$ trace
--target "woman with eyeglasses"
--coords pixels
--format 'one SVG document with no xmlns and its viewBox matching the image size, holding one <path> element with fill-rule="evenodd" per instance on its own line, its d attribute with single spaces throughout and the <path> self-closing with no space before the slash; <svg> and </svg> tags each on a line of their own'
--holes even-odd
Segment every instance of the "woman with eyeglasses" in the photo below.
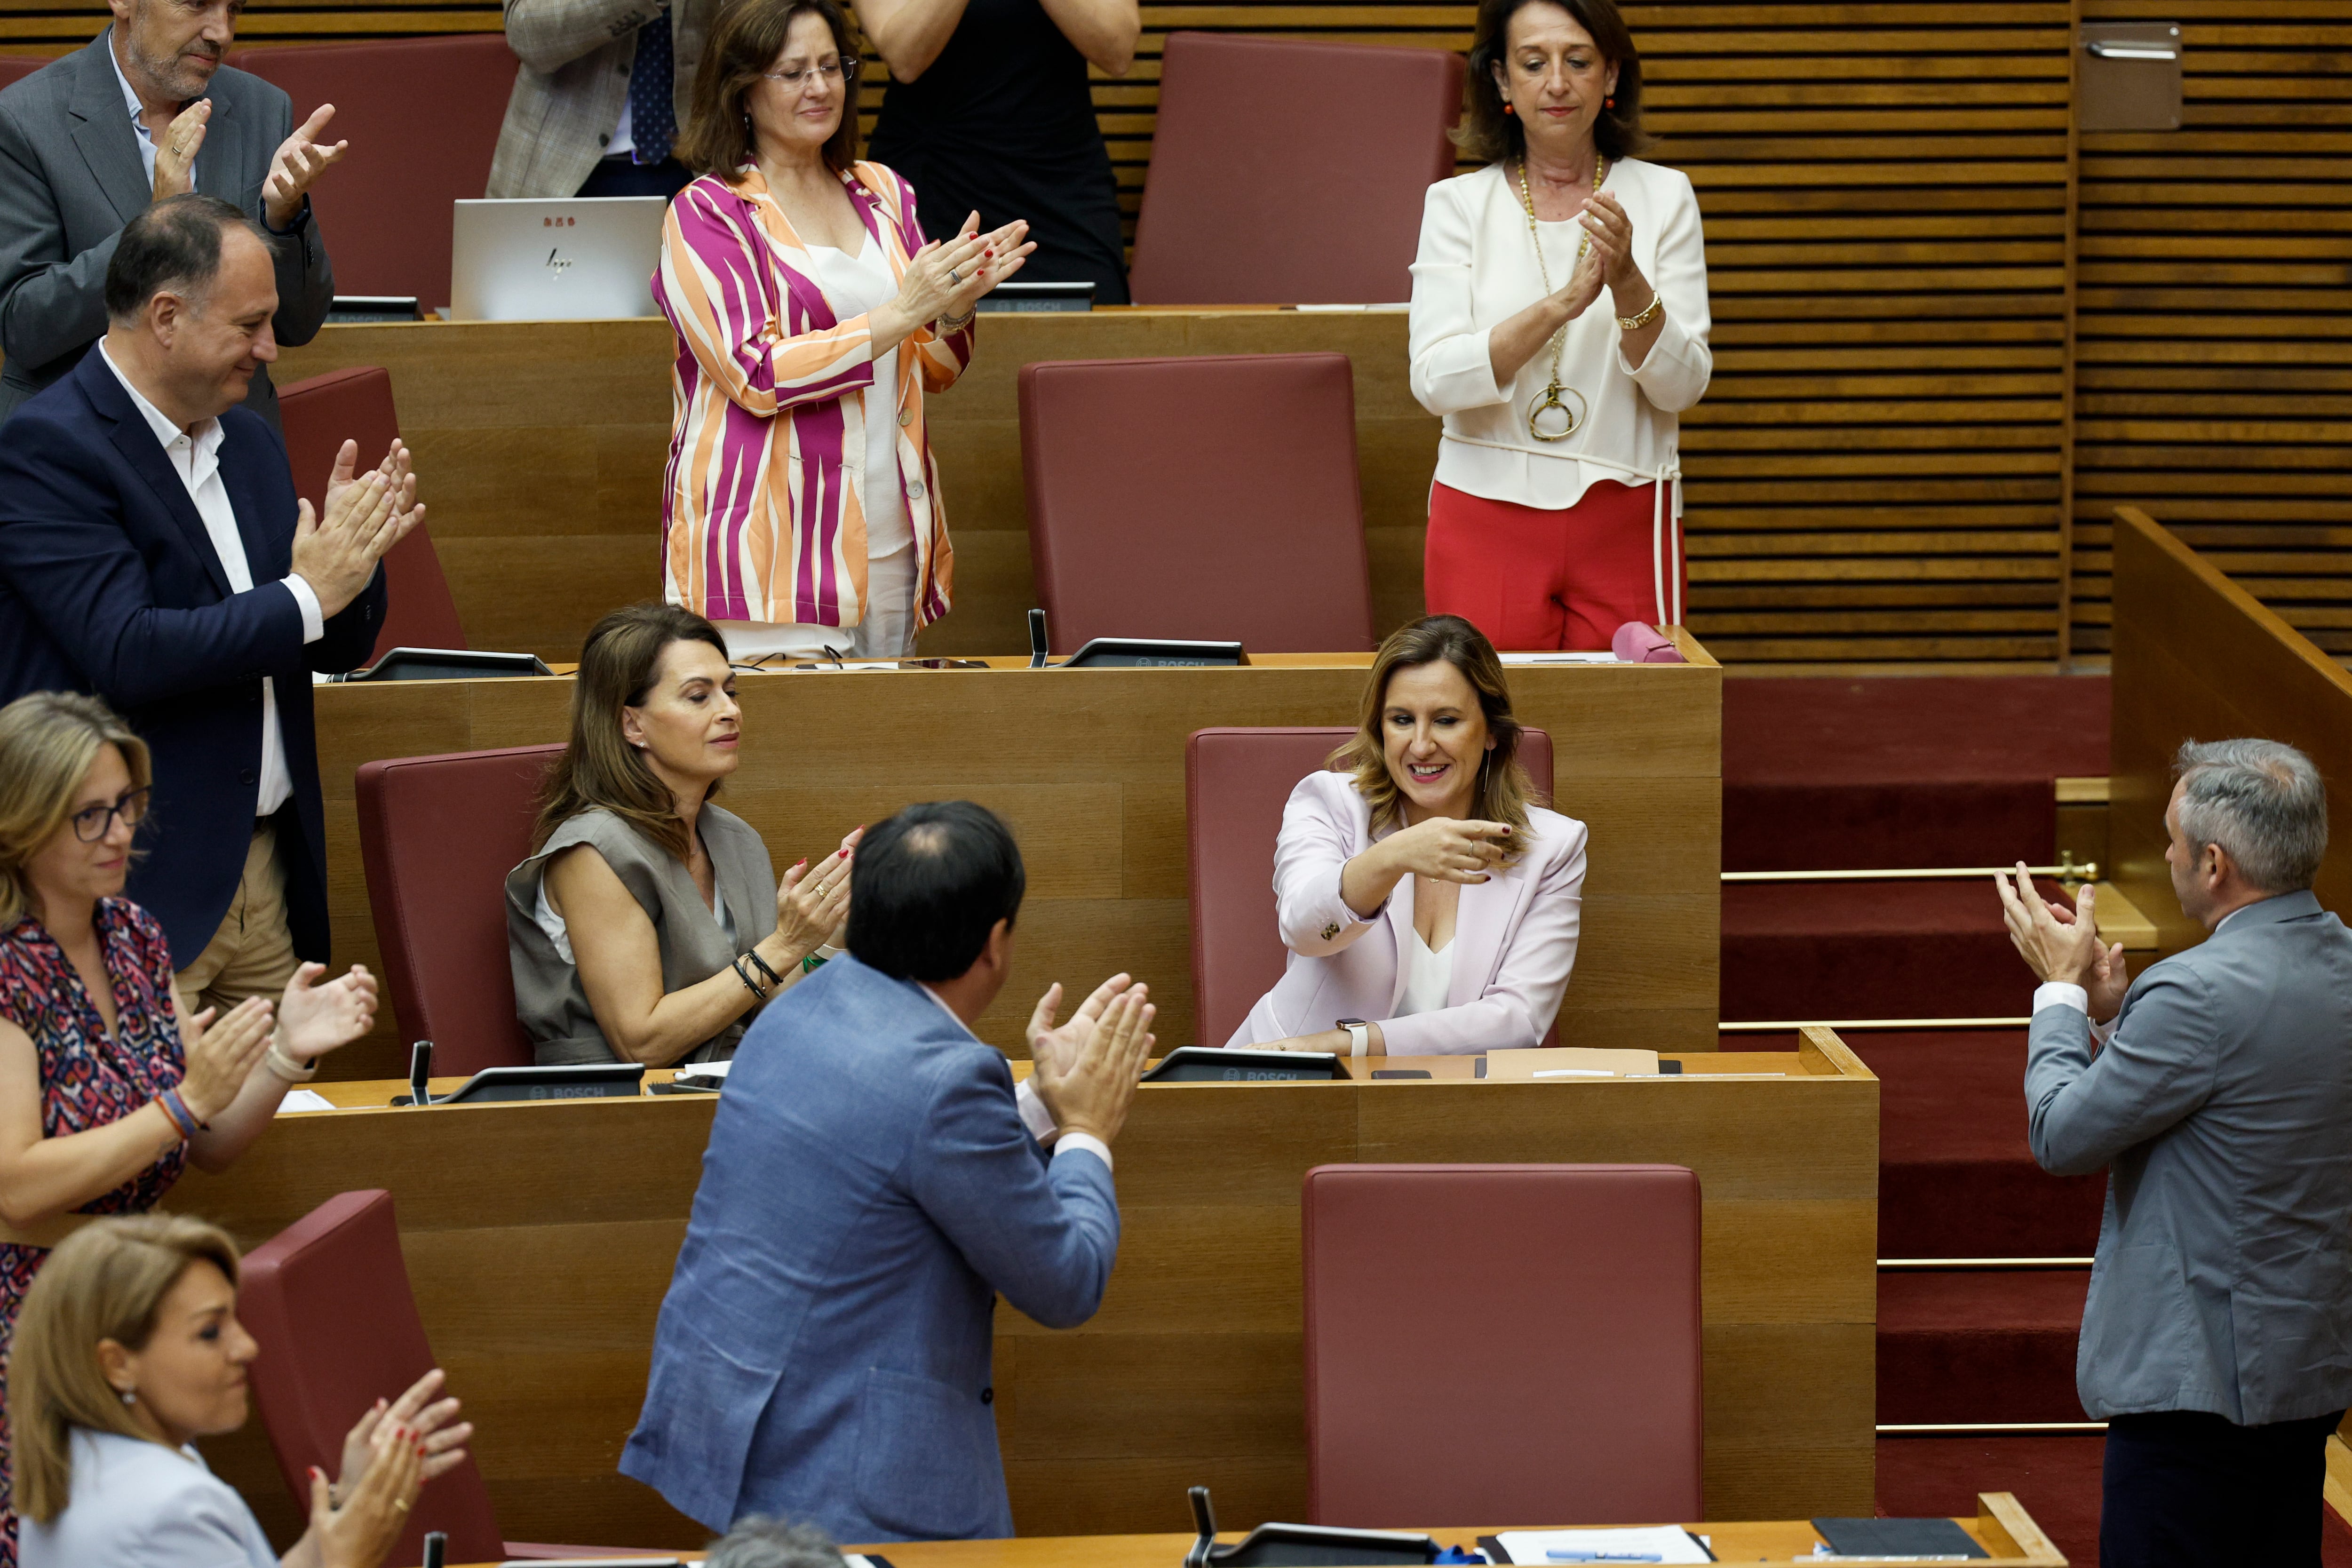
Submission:
<svg viewBox="0 0 2352 1568">
<path fill-rule="evenodd" d="M 734 657 L 901 657 L 950 605 L 951 555 L 922 403 L 954 382 L 970 358 L 976 300 L 1019 268 L 1032 249 L 1021 222 L 982 235 L 975 213 L 952 239 L 926 240 L 911 187 L 885 166 L 856 159 L 856 52 L 836 0 L 740 0 L 721 14 L 703 55 L 678 156 L 700 175 L 670 205 L 653 296 L 676 331 L 673 439 L 663 499 L 665 598 L 716 622 Z"/>
<path fill-rule="evenodd" d="M 289 1088 L 315 1075 L 317 1058 L 368 1032 L 376 1005 L 376 981 L 360 966 L 321 984 L 322 964 L 302 964 L 278 1002 L 251 997 L 226 1014 L 184 1012 L 173 985 L 173 963 L 160 924 L 121 895 L 150 794 L 148 748 L 105 704 L 89 696 L 45 691 L 0 707 L 0 1358 L 26 1291 L 54 1247 L 93 1217 L 152 1210 L 192 1161 L 206 1171 L 226 1168 L 268 1124 Z M 16 1517 L 0 1514 L 0 1568 L 15 1564 Z M 8 1431 L 0 1419 L 0 1462 L 5 1462 Z"/>
</svg>

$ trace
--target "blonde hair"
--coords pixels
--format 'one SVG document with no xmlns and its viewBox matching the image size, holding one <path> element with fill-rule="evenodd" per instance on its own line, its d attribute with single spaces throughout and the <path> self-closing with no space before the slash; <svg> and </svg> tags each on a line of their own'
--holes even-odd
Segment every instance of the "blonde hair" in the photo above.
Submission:
<svg viewBox="0 0 2352 1568">
<path fill-rule="evenodd" d="M 111 1340 L 134 1352 L 144 1349 L 155 1331 L 161 1304 L 192 1266 L 209 1261 L 235 1286 L 238 1279 L 238 1253 L 230 1237 L 217 1226 L 182 1216 L 157 1214 L 101 1219 L 83 1226 L 57 1247 L 34 1280 L 22 1307 L 8 1359 L 7 1401 L 12 1434 L 13 1508 L 20 1516 L 44 1524 L 55 1519 L 71 1502 L 71 1434 L 79 1426 L 149 1440 L 103 1373 L 97 1352 L 100 1341 Z"/>
<path fill-rule="evenodd" d="M 1538 794 L 1517 755 L 1524 729 L 1514 717 L 1500 660 L 1488 639 L 1470 622 L 1454 615 L 1425 616 L 1391 633 L 1377 652 L 1364 696 L 1358 731 L 1326 759 L 1329 767 L 1352 773 L 1356 788 L 1370 805 L 1370 827 L 1376 833 L 1402 825 L 1402 793 L 1389 767 L 1381 731 L 1389 681 L 1398 670 L 1441 661 L 1453 665 L 1477 694 L 1493 746 L 1483 758 L 1473 815 L 1476 819 L 1507 824 L 1526 837 L 1533 838 L 1528 813 Z"/>
<path fill-rule="evenodd" d="M 69 824 L 78 793 L 104 746 L 113 745 L 121 755 L 135 789 L 149 787 L 152 774 L 148 747 L 110 707 L 95 697 L 68 692 L 35 692 L 0 708 L 0 931 L 11 928 L 34 910 L 35 898 L 26 871 L 27 862 Z"/>
</svg>

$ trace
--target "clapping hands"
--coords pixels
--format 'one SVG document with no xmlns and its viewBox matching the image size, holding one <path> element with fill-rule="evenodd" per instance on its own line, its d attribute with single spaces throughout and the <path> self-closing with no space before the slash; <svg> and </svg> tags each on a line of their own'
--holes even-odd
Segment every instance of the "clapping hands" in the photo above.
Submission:
<svg viewBox="0 0 2352 1568">
<path fill-rule="evenodd" d="M 1026 1032 L 1032 1047 L 1034 1085 L 1063 1133 L 1084 1132 L 1109 1143 L 1119 1131 L 1156 1037 L 1150 1031 L 1157 1008 L 1148 1002 L 1148 988 L 1122 972 L 1097 986 L 1066 1026 L 1054 1023 L 1064 994 L 1059 982 L 1052 985 L 1034 1007 Z"/>
<path fill-rule="evenodd" d="M 2072 907 L 2043 897 L 2035 887 L 2028 868 L 2021 860 L 2015 866 L 2013 889 L 2009 876 L 1994 877 L 2011 940 L 2041 982 L 2081 984 L 2088 994 L 2091 1017 L 2103 1020 L 2116 1016 L 2128 986 L 2128 969 L 2121 944 L 2102 944 L 2095 924 L 2095 887 L 2083 884 Z"/>
<path fill-rule="evenodd" d="M 357 442 L 343 442 L 326 486 L 323 517 L 316 515 L 308 500 L 299 502 L 296 537 L 292 552 L 292 571 L 310 585 L 327 617 L 340 613 L 365 589 L 382 558 L 424 520 L 425 507 L 415 501 L 415 480 L 408 447 L 395 438 L 383 462 L 363 475 L 356 473 Z"/>
</svg>

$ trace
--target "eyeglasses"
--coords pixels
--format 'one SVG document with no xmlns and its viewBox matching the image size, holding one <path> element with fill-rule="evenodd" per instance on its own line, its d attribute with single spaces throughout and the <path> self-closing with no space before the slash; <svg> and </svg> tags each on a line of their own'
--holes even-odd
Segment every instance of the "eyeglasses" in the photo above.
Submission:
<svg viewBox="0 0 2352 1568">
<path fill-rule="evenodd" d="M 813 67 L 775 72 L 760 73 L 767 79 L 777 81 L 789 89 L 801 90 L 812 74 L 820 77 L 828 85 L 841 81 L 844 78 L 854 79 L 859 74 L 860 63 L 855 57 Z"/>
<path fill-rule="evenodd" d="M 126 793 L 110 805 L 93 805 L 74 814 L 71 819 L 77 839 L 86 843 L 96 842 L 105 837 L 110 830 L 112 819 L 119 816 L 126 826 L 135 827 L 143 818 L 148 807 L 151 792 L 146 786 Z"/>
</svg>

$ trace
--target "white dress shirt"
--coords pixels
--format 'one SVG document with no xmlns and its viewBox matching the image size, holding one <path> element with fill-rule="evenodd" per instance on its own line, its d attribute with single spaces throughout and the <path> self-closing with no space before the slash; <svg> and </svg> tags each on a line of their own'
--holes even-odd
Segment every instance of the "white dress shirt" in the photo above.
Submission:
<svg viewBox="0 0 2352 1568">
<path fill-rule="evenodd" d="M 224 436 L 218 418 L 206 419 L 189 430 L 183 430 L 145 398 L 115 363 L 101 338 L 98 351 L 150 426 L 194 506 L 233 594 L 256 591 L 242 537 L 219 470 L 218 452 Z M 264 676 L 261 760 L 254 816 L 270 816 L 292 796 L 293 788 L 272 678 Z M 305 646 L 323 637 L 323 609 L 310 585 L 298 574 L 290 574 L 263 589 L 283 587 L 294 599 L 300 612 Z"/>
<path fill-rule="evenodd" d="M 1409 315 L 1410 385 L 1417 400 L 1444 423 L 1434 479 L 1465 494 L 1549 510 L 1571 508 L 1596 479 L 1635 485 L 1678 476 L 1678 412 L 1697 403 L 1711 378 L 1710 315 L 1699 209 L 1689 179 L 1678 171 L 1629 158 L 1610 165 L 1601 189 L 1621 202 L 1633 226 L 1634 259 L 1661 297 L 1664 322 L 1639 368 L 1626 362 L 1613 298 L 1606 289 L 1566 330 L 1559 371 L 1561 386 L 1582 395 L 1588 412 L 1580 428 L 1560 442 L 1537 442 L 1528 430 L 1527 411 L 1551 379 L 1549 339 L 1506 387 L 1496 384 L 1490 354 L 1491 332 L 1547 293 L 1515 174 L 1501 163 L 1432 184 L 1426 195 Z M 1565 286 L 1575 266 L 1580 226 L 1570 221 L 1539 225 L 1552 292 Z"/>
<path fill-rule="evenodd" d="M 1024 1126 L 1042 1145 L 1052 1144 L 1055 1160 L 1073 1151 L 1082 1149 L 1095 1153 L 1108 1168 L 1114 1168 L 1110 1149 L 1101 1140 L 1085 1133 L 1060 1134 L 1052 1115 L 1030 1080 L 1024 1079 L 1016 1089 L 1016 1104 Z M 920 988 L 969 1037 L 977 1038 L 960 1016 L 927 984 Z"/>
<path fill-rule="evenodd" d="M 144 121 L 144 107 L 124 74 L 110 37 L 107 52 L 121 89 L 151 190 L 152 186 L 158 149 Z M 194 172 L 192 164 L 189 174 L 190 191 L 195 191 Z"/>
<path fill-rule="evenodd" d="M 213 1475 L 193 1447 L 173 1449 L 153 1441 L 76 1426 L 70 1434 L 71 1492 L 68 1507 L 47 1524 L 19 1521 L 21 1568 L 278 1568 L 278 1559 L 248 1507 L 232 1487 Z"/>
</svg>

